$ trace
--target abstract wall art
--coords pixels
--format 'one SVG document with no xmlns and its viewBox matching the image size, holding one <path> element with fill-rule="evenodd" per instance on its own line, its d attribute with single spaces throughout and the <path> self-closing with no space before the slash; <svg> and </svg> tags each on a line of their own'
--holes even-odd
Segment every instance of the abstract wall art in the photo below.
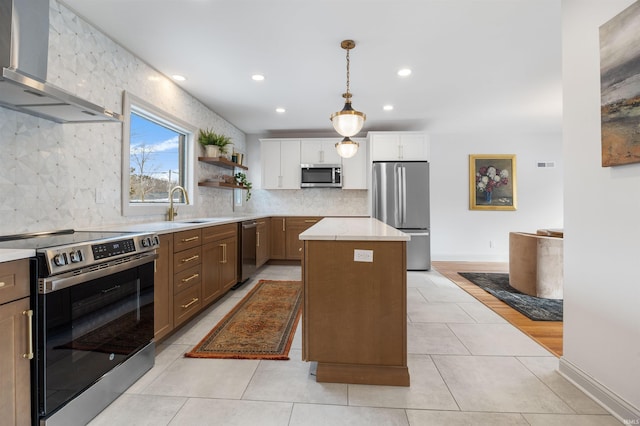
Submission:
<svg viewBox="0 0 640 426">
<path fill-rule="evenodd" d="M 600 27 L 600 66 L 601 88 L 601 128 L 602 166 L 606 167 L 640 162 L 640 1 L 637 1 Z"/>
</svg>

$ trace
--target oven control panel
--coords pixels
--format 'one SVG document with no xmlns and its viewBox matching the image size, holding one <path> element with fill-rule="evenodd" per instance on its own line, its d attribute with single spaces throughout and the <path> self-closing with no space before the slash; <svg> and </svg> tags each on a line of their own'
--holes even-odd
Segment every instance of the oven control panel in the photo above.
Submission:
<svg viewBox="0 0 640 426">
<path fill-rule="evenodd" d="M 50 274 L 55 274 L 89 266 L 114 258 L 120 258 L 134 255 L 135 254 L 155 250 L 160 244 L 159 237 L 154 234 L 144 234 L 142 235 L 134 235 L 125 238 L 109 239 L 66 246 L 60 246 L 54 249 L 47 250 L 45 255 L 49 268 Z"/>
<path fill-rule="evenodd" d="M 91 246 L 93 254 L 95 260 L 98 260 L 123 254 L 134 252 L 136 251 L 134 240 L 132 239 L 127 239 L 107 243 L 97 244 Z"/>
</svg>

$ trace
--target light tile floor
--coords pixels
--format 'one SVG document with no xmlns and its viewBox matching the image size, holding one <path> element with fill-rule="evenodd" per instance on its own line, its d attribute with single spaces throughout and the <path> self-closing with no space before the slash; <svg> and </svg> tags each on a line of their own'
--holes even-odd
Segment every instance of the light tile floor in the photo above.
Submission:
<svg viewBox="0 0 640 426">
<path fill-rule="evenodd" d="M 260 279 L 300 279 L 300 267 L 270 265 L 260 269 L 255 277 L 237 290 L 231 292 L 157 347 L 156 366 L 92 421 L 89 425 L 272 425 L 276 426 L 349 425 L 536 425 L 620 425 L 618 421 L 583 393 L 557 373 L 558 359 L 450 281 L 435 271 L 408 273 L 408 362 L 411 379 L 411 387 L 375 386 L 317 383 L 310 372 L 311 363 L 301 361 L 301 330 L 298 326 L 288 361 L 191 359 L 183 357 Z"/>
</svg>

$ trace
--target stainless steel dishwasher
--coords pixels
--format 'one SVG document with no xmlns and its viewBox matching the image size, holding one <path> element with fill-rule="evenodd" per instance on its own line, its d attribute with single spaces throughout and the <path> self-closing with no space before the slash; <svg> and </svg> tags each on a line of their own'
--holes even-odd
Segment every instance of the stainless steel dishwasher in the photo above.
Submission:
<svg viewBox="0 0 640 426">
<path fill-rule="evenodd" d="M 238 275 L 241 283 L 244 282 L 254 274 L 256 270 L 256 234 L 257 220 L 249 220 L 241 222 L 241 237 L 240 250 L 241 262 L 239 262 L 240 270 Z"/>
</svg>

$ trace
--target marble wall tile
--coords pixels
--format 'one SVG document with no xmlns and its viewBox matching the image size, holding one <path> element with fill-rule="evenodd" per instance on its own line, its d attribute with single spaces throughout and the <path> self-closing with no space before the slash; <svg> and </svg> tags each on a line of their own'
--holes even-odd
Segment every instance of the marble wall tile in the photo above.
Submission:
<svg viewBox="0 0 640 426">
<path fill-rule="evenodd" d="M 122 126 L 115 123 L 59 124 L 0 107 L 0 188 L 2 192 L 0 234 L 9 234 L 65 228 L 79 228 L 121 223 L 164 220 L 163 215 L 127 217 L 121 215 L 121 172 Z M 47 79 L 54 85 L 113 111 L 122 112 L 123 91 L 128 91 L 198 128 L 209 127 L 232 138 L 237 150 L 245 151 L 246 138 L 244 133 L 209 109 L 170 80 L 119 45 L 56 0 L 50 2 L 50 35 Z M 232 213 L 233 191 L 196 187 L 198 204 L 195 216 L 207 216 Z M 196 179 L 209 173 L 219 173 L 216 166 L 204 166 L 196 163 Z M 104 203 L 96 203 L 97 190 L 102 192 Z M 201 155 L 201 146 L 196 146 L 195 155 Z"/>
</svg>

